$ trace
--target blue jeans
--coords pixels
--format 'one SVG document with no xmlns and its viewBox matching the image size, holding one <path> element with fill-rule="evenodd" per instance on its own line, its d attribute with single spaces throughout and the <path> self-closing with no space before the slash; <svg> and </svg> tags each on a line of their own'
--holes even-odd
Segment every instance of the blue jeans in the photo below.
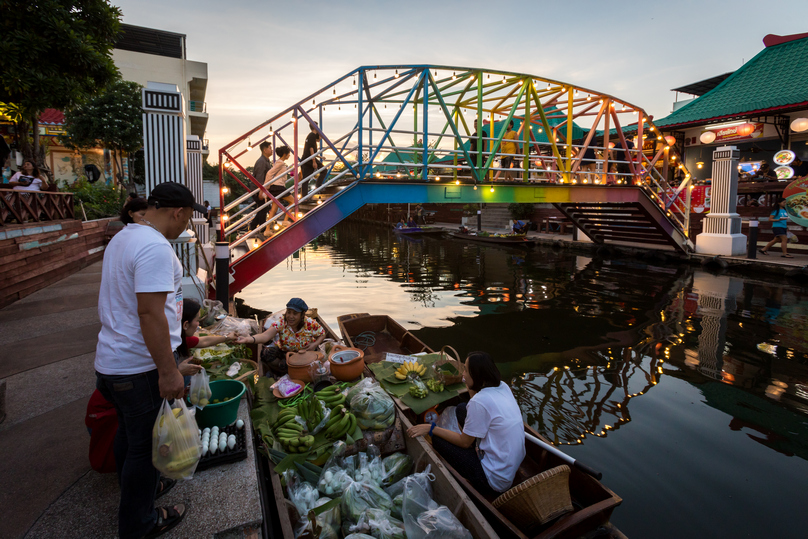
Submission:
<svg viewBox="0 0 808 539">
<path fill-rule="evenodd" d="M 119 509 L 119 539 L 141 538 L 152 529 L 158 519 L 154 501 L 159 484 L 160 473 L 152 466 L 152 431 L 163 401 L 160 396 L 157 369 L 148 372 L 131 375 L 106 375 L 96 372 L 97 387 L 104 397 L 116 407 L 119 425 L 114 444 L 114 450 L 121 493 Z"/>
</svg>

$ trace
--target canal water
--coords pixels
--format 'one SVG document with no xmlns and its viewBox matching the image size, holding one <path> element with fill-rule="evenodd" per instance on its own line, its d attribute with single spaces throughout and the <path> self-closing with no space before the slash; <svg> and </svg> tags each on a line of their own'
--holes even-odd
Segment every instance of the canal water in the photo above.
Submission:
<svg viewBox="0 0 808 539">
<path fill-rule="evenodd" d="M 462 240 L 400 238 L 384 227 L 345 222 L 316 240 L 238 295 L 248 306 L 269 311 L 281 310 L 290 297 L 301 296 L 337 331 L 336 316 L 357 311 L 390 315 L 434 349 L 450 344 L 462 355 L 474 350 L 490 351 L 519 401 L 526 421 L 574 457 L 603 472 L 603 483 L 624 499 L 611 521 L 631 538 L 734 537 L 808 537 L 808 341 L 808 289 L 777 278 L 717 275 L 687 266 L 655 266 L 631 259 L 602 260 L 546 247 L 523 249 L 482 245 Z"/>
</svg>

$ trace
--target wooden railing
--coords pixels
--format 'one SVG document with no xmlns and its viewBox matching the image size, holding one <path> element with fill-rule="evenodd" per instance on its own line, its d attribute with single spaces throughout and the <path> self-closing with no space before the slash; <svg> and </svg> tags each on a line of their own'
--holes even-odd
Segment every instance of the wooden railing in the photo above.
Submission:
<svg viewBox="0 0 808 539">
<path fill-rule="evenodd" d="M 74 212 L 73 193 L 28 191 L 0 189 L 0 227 L 10 224 L 22 224 L 28 222 L 36 222 L 75 218 Z"/>
</svg>

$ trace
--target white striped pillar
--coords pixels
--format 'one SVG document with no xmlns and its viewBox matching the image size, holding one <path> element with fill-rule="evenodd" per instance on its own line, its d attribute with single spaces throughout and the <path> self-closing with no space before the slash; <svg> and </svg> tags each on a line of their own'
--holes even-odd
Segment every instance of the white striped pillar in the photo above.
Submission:
<svg viewBox="0 0 808 539">
<path fill-rule="evenodd" d="M 142 90 L 142 99 L 144 134 L 145 185 L 147 196 L 157 184 L 172 181 L 186 185 L 186 169 L 187 165 L 184 108 L 184 99 L 177 86 L 173 84 L 150 82 Z"/>
<path fill-rule="evenodd" d="M 197 135 L 188 135 L 186 139 L 187 159 L 187 185 L 192 192 L 196 201 L 201 204 L 204 202 L 204 191 L 202 179 L 202 142 Z M 209 230 L 206 219 L 195 212 L 192 220 L 199 243 L 203 245 L 209 242 Z"/>
<path fill-rule="evenodd" d="M 736 212 L 738 180 L 738 170 L 739 150 L 733 146 L 724 146 L 716 149 L 713 153 L 713 157 L 711 193 L 711 206 L 710 213 L 703 222 L 703 232 L 696 237 L 696 253 L 730 256 L 737 256 L 746 254 L 746 236 L 741 233 L 741 218 Z"/>
</svg>

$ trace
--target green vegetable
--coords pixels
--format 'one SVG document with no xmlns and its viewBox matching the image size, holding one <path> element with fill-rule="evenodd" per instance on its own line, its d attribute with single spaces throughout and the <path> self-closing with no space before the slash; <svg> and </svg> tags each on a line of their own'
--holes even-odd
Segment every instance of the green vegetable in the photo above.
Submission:
<svg viewBox="0 0 808 539">
<path fill-rule="evenodd" d="M 430 391 L 438 393 L 444 391 L 445 388 L 443 383 L 438 380 L 434 379 L 430 379 L 425 382 L 427 387 Z"/>
<path fill-rule="evenodd" d="M 411 457 L 403 453 L 395 453 L 382 460 L 385 474 L 380 485 L 384 488 L 388 487 L 410 474 L 413 464 Z"/>
<path fill-rule="evenodd" d="M 341 505 L 343 518 L 354 522 L 358 522 L 360 518 L 370 508 L 380 509 L 390 511 L 393 507 L 392 499 L 379 487 L 375 485 L 363 482 L 354 482 L 348 486 L 342 496 L 342 500 Z"/>
</svg>

